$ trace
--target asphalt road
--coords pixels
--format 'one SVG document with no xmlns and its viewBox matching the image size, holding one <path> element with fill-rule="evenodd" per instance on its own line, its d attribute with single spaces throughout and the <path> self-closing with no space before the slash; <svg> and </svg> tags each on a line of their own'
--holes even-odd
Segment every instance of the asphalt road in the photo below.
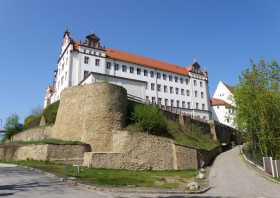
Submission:
<svg viewBox="0 0 280 198">
<path fill-rule="evenodd" d="M 117 198 L 153 198 L 182 198 L 186 197 L 191 198 L 232 198 L 236 197 L 241 198 L 280 198 L 280 184 L 273 183 L 258 175 L 254 170 L 249 167 L 240 159 L 238 147 L 220 155 L 215 161 L 210 173 L 210 184 L 213 188 L 205 194 L 201 195 L 190 195 L 186 196 L 174 195 L 152 195 L 130 194 L 124 194 L 108 192 L 100 192 L 87 190 L 68 185 L 55 178 L 16 166 L 0 164 L 0 197 L 14 197 L 21 198 L 25 197 L 32 198 L 43 197 L 60 198 L 64 197 L 71 198 Z"/>
</svg>

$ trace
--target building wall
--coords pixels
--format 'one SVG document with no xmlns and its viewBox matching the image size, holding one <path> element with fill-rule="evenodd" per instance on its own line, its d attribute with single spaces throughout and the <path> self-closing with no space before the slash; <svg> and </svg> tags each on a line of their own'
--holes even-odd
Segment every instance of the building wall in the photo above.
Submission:
<svg viewBox="0 0 280 198">
<path fill-rule="evenodd" d="M 221 123 L 231 127 L 234 128 L 236 127 L 234 123 L 234 109 L 227 107 L 229 106 L 222 105 L 218 105 L 220 106 L 212 106 L 211 110 L 212 112 L 213 119 Z M 227 86 L 221 81 L 220 80 L 215 91 L 213 95 L 213 98 L 215 98 L 223 100 L 229 104 L 233 106 L 235 106 L 233 95 L 229 89 L 228 90 Z"/>
<path fill-rule="evenodd" d="M 127 93 L 127 94 L 135 96 L 143 99 L 144 97 L 145 99 L 145 93 L 146 83 L 142 81 L 138 81 L 129 79 L 120 78 L 118 77 L 106 76 L 102 74 L 95 73 L 90 75 L 82 82 L 82 84 L 80 85 L 91 84 L 98 82 L 109 82 L 116 85 L 120 86 L 126 89 Z"/>
</svg>

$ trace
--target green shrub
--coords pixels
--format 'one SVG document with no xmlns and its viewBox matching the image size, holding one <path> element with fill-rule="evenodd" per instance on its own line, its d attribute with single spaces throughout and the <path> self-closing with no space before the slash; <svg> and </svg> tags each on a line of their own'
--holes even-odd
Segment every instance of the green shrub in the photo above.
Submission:
<svg viewBox="0 0 280 198">
<path fill-rule="evenodd" d="M 41 119 L 41 115 L 29 115 L 31 116 L 26 117 L 24 121 L 24 129 L 27 129 L 39 126 L 40 124 Z"/>
<path fill-rule="evenodd" d="M 56 102 L 51 104 L 45 108 L 43 112 L 43 116 L 45 117 L 46 123 L 47 125 L 51 125 L 55 123 L 57 113 L 59 105 L 59 101 Z"/>
<path fill-rule="evenodd" d="M 135 105 L 134 110 L 132 114 L 132 120 L 144 131 L 153 134 L 158 135 L 162 135 L 166 133 L 167 133 L 167 121 L 165 117 L 158 107 L 149 105 L 143 105 L 137 104 L 139 105 Z"/>
</svg>

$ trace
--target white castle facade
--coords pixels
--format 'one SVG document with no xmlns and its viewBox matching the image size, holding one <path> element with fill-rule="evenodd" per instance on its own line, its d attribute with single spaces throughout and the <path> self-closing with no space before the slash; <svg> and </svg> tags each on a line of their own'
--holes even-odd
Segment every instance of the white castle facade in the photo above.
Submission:
<svg viewBox="0 0 280 198">
<path fill-rule="evenodd" d="M 68 87 L 93 83 L 103 81 L 119 85 L 125 88 L 129 96 L 143 101 L 160 105 L 167 108 L 171 108 L 180 109 L 181 112 L 191 115 L 193 117 L 207 120 L 211 119 L 211 111 L 208 87 L 208 76 L 207 71 L 202 70 L 199 64 L 195 62 L 188 67 L 184 67 L 125 52 L 118 50 L 102 47 L 99 38 L 93 34 L 87 36 L 84 42 L 76 41 L 71 38 L 70 34 L 67 30 L 64 35 L 60 53 L 57 64 L 57 69 L 54 74 L 53 84 L 48 87 L 44 103 L 44 107 L 60 99 L 60 95 L 63 89 Z"/>
</svg>

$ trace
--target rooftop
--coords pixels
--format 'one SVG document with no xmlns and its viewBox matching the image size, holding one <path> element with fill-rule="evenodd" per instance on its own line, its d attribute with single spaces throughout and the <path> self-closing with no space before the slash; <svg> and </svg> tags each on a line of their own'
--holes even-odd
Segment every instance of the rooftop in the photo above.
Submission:
<svg viewBox="0 0 280 198">
<path fill-rule="evenodd" d="M 230 107 L 233 105 L 231 105 L 225 101 L 221 99 L 214 98 L 213 97 L 210 101 L 211 106 L 223 106 Z"/>
</svg>

